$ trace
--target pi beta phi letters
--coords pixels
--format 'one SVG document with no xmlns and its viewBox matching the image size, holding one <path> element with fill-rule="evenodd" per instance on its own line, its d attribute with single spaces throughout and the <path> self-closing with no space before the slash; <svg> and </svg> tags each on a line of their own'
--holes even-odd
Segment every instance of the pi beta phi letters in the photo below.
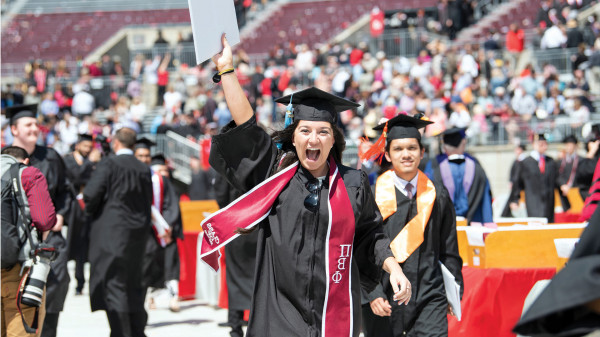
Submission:
<svg viewBox="0 0 600 337">
<path fill-rule="evenodd" d="M 346 263 L 350 256 L 351 248 L 352 245 L 348 244 L 344 244 L 346 245 L 340 245 L 340 249 L 341 249 L 340 255 L 337 260 L 337 268 L 336 272 L 332 275 L 332 282 L 333 280 L 336 284 L 337 283 L 341 282 L 343 278 L 343 275 L 341 271 L 346 269 Z"/>
</svg>

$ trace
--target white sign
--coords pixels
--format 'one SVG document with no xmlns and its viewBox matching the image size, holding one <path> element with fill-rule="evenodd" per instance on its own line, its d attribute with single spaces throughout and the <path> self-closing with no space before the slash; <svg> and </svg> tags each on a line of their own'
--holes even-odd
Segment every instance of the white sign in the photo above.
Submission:
<svg viewBox="0 0 600 337">
<path fill-rule="evenodd" d="M 222 50 L 221 36 L 225 32 L 228 43 L 232 46 L 240 42 L 240 38 L 234 4 L 233 0 L 188 0 L 197 64 L 204 62 Z"/>
</svg>

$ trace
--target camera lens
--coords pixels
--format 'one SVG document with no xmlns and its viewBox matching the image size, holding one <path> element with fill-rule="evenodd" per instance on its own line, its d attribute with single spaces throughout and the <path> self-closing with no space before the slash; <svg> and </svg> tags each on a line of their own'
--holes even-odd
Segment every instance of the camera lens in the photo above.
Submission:
<svg viewBox="0 0 600 337">
<path fill-rule="evenodd" d="M 31 268 L 30 274 L 23 291 L 23 294 L 21 299 L 21 303 L 33 307 L 38 307 L 41 305 L 43 296 L 44 289 L 48 275 L 50 271 L 50 260 L 45 258 L 40 258 Z"/>
</svg>

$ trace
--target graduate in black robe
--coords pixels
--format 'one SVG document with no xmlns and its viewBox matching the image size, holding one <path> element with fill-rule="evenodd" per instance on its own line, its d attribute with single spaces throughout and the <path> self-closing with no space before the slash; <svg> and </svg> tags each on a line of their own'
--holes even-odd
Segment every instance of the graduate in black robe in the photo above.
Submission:
<svg viewBox="0 0 600 337">
<path fill-rule="evenodd" d="M 51 269 L 46 282 L 46 314 L 42 330 L 42 337 L 55 337 L 59 315 L 63 309 L 70 279 L 67 268 L 67 243 L 60 231 L 67 218 L 70 206 L 71 194 L 67 187 L 65 166 L 61 157 L 54 149 L 43 146 L 36 145 L 39 130 L 36 117 L 37 111 L 37 105 L 32 105 L 14 106 L 6 109 L 6 115 L 10 119 L 11 131 L 14 137 L 13 145 L 24 148 L 30 156 L 30 165 L 39 169 L 45 177 L 48 185 L 48 190 L 56 211 L 57 219 L 57 224 L 49 233 L 45 242 L 55 247 L 58 252 L 58 257 L 51 264 Z"/>
<path fill-rule="evenodd" d="M 143 263 L 146 241 L 150 238 L 148 233 L 151 227 L 152 186 L 150 169 L 134 157 L 132 149 L 136 140 L 135 130 L 121 127 L 116 133 L 111 143 L 116 155 L 110 156 L 102 160 L 97 166 L 84 190 L 84 199 L 86 206 L 86 212 L 91 218 L 89 259 L 91 267 L 89 286 L 91 307 L 92 311 L 106 310 L 112 336 L 144 336 L 144 330 L 147 320 L 147 314 L 144 308 L 144 303 L 146 290 L 143 286 Z"/>
<path fill-rule="evenodd" d="M 514 329 L 515 333 L 534 337 L 563 336 L 583 336 L 600 330 L 600 239 L 600 209 L 596 209 L 566 265 L 551 281 L 535 300 L 519 321 Z"/>
<path fill-rule="evenodd" d="M 252 293 L 254 288 L 254 268 L 249 266 L 256 266 L 256 251 L 258 236 L 258 232 L 256 231 L 235 239 L 225 247 L 226 275 L 226 279 L 228 299 L 228 324 L 232 329 L 231 336 L 243 337 L 243 330 L 242 330 L 244 310 L 250 310 L 252 297 Z M 232 187 L 223 176 L 219 175 L 215 179 L 214 187 L 216 200 L 220 208 L 223 208 L 243 194 L 240 191 Z"/>
<path fill-rule="evenodd" d="M 352 259 L 350 264 L 351 296 L 352 336 L 358 336 L 360 328 L 360 285 L 370 290 L 379 282 L 382 267 L 392 273 L 392 280 L 397 290 L 397 301 L 407 302 L 411 296 L 409 286 L 399 266 L 390 255 L 389 241 L 380 228 L 381 218 L 373 199 L 366 175 L 357 170 L 342 166 L 339 162 L 344 143 L 343 135 L 335 127 L 338 112 L 357 105 L 314 88 L 278 100 L 293 104 L 293 124 L 273 136 L 281 140 L 281 152 L 270 136 L 258 126 L 252 109 L 234 73 L 226 73 L 221 78 L 226 100 L 234 120 L 212 139 L 210 164 L 237 189 L 245 193 L 265 180 L 279 168 L 299 162 L 298 170 L 277 197 L 267 217 L 255 227 L 258 231 L 255 278 L 250 320 L 246 336 L 320 336 L 323 325 L 323 312 L 329 280 L 327 276 L 325 260 L 328 236 L 329 211 L 328 206 L 329 186 L 327 181 L 319 183 L 318 177 L 327 176 L 329 155 L 335 159 L 352 208 L 344 211 L 353 213 L 355 221 Z M 213 58 L 219 72 L 233 68 L 231 48 L 223 37 L 224 51 Z M 281 162 L 283 150 L 287 154 Z"/>
<path fill-rule="evenodd" d="M 565 212 L 572 208 L 567 197 L 570 189 L 574 186 L 577 168 L 583 158 L 577 154 L 577 147 L 578 141 L 576 137 L 572 135 L 566 137 L 563 141 L 565 145 L 563 157 L 558 165 L 557 185 L 559 188 L 559 194 L 564 213 Z"/>
<path fill-rule="evenodd" d="M 76 295 L 81 295 L 85 283 L 84 270 L 84 265 L 87 260 L 89 244 L 89 220 L 84 212 L 82 196 L 83 189 L 89 180 L 97 162 L 101 159 L 101 153 L 98 149 L 93 149 L 93 140 L 92 136 L 85 134 L 81 134 L 75 146 L 75 150 L 63 157 L 66 169 L 66 173 L 73 193 L 76 197 L 72 198 L 68 221 L 69 226 L 67 235 L 68 251 L 68 260 L 75 260 L 75 277 L 77 281 L 76 291 Z"/>
<path fill-rule="evenodd" d="M 152 170 L 153 174 L 161 175 L 163 186 L 163 200 L 161 214 L 170 227 L 170 236 L 165 247 L 161 247 L 155 237 L 149 240 L 146 247 L 146 256 L 144 262 L 145 285 L 152 288 L 150 295 L 151 305 L 153 302 L 153 295 L 152 291 L 166 287 L 169 292 L 170 298 L 169 309 L 174 312 L 180 311 L 178 293 L 180 271 L 180 262 L 177 244 L 177 239 L 183 240 L 183 233 L 179 203 L 179 199 L 174 187 L 170 180 L 170 174 L 167 166 L 165 157 L 161 154 L 156 154 L 151 159 L 150 166 Z"/>
<path fill-rule="evenodd" d="M 389 286 L 387 273 L 376 289 L 366 295 L 370 302 L 371 312 L 364 310 L 365 322 L 376 322 L 365 327 L 366 337 L 411 336 L 444 336 L 448 334 L 447 315 L 450 309 L 446 296 L 440 263 L 444 264 L 453 275 L 463 291 L 462 274 L 462 260 L 458 252 L 458 248 L 454 207 L 447 191 L 442 183 L 429 180 L 425 174 L 418 169 L 424 151 L 420 141 L 421 137 L 418 129 L 431 123 L 408 116 L 400 115 L 387 122 L 387 132 L 385 152 L 386 159 L 392 162 L 393 168 L 379 177 L 375 187 L 377 204 L 384 218 L 384 230 L 392 241 L 392 249 L 397 259 L 402 260 L 401 265 L 412 286 L 413 297 L 407 305 L 399 305 L 393 301 L 393 293 Z M 395 250 L 394 239 L 405 234 L 414 244 L 412 251 L 399 244 Z M 426 216 L 427 221 L 425 227 L 411 227 L 418 222 L 418 213 Z M 435 194 L 432 204 L 420 204 L 420 200 L 428 199 L 425 195 L 431 195 L 432 188 Z M 407 234 L 415 230 L 422 234 L 422 242 L 416 241 L 415 236 Z M 379 130 L 384 129 L 385 123 L 375 128 Z M 427 214 L 428 206 L 432 210 Z"/>
<path fill-rule="evenodd" d="M 530 154 L 530 156 L 521 161 L 517 168 L 517 182 L 512 186 L 510 198 L 511 208 L 517 208 L 520 197 L 520 191 L 525 190 L 525 197 L 527 213 L 528 217 L 543 217 L 547 218 L 550 224 L 554 221 L 555 192 L 558 170 L 556 162 L 551 157 L 544 155 L 548 147 L 545 136 L 540 134 L 535 137 L 533 145 L 534 150 Z"/>
<path fill-rule="evenodd" d="M 442 135 L 443 139 L 443 146 L 445 153 L 436 157 L 437 165 L 427 165 L 426 170 L 424 172 L 431 179 L 444 184 L 448 191 L 452 191 L 451 199 L 454 205 L 456 215 L 466 218 L 468 225 L 472 222 L 487 223 L 493 222 L 492 205 L 492 195 L 489 181 L 485 172 L 479 162 L 473 157 L 465 153 L 466 140 L 465 129 L 461 128 L 455 128 L 444 131 Z M 469 190 L 465 190 L 465 185 L 469 185 Z M 469 177 L 471 181 L 466 181 Z"/>
<path fill-rule="evenodd" d="M 517 183 L 518 179 L 517 175 L 518 171 L 518 166 L 522 160 L 526 158 L 528 154 L 525 154 L 526 148 L 525 144 L 520 144 L 515 147 L 514 152 L 516 157 L 511 166 L 509 174 L 509 189 L 512 190 L 512 187 Z M 510 206 L 510 197 L 506 203 L 501 215 L 503 217 L 512 217 L 512 212 Z"/>
</svg>

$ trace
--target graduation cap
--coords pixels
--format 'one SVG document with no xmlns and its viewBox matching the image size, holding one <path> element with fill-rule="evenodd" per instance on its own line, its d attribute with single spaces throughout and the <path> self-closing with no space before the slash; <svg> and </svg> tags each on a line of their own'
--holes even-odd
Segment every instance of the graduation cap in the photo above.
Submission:
<svg viewBox="0 0 600 337">
<path fill-rule="evenodd" d="M 563 139 L 563 143 L 568 144 L 566 143 L 570 143 L 577 144 L 578 142 L 577 138 L 573 135 L 568 135 Z"/>
<path fill-rule="evenodd" d="M 145 137 L 142 137 L 136 141 L 134 148 L 137 149 L 143 148 L 144 149 L 148 149 L 148 151 L 151 147 L 156 145 L 156 143 L 150 140 Z"/>
<path fill-rule="evenodd" d="M 534 140 L 537 141 L 547 141 L 547 140 L 544 134 L 542 133 L 538 134 L 535 134 L 534 136 Z"/>
<path fill-rule="evenodd" d="M 6 116 L 10 121 L 10 125 L 15 125 L 17 120 L 20 118 L 27 117 L 36 118 L 37 114 L 37 104 L 31 104 L 27 105 L 18 105 L 5 108 L 5 112 Z"/>
<path fill-rule="evenodd" d="M 311 87 L 277 99 L 274 101 L 284 104 L 288 104 L 288 108 L 287 117 L 296 120 L 319 121 L 325 121 L 336 125 L 338 118 L 338 113 L 347 110 L 361 106 L 359 104 L 331 94 L 317 88 Z"/>
<path fill-rule="evenodd" d="M 79 134 L 79 135 L 77 143 L 79 143 L 85 141 L 93 141 L 94 139 L 92 135 L 86 134 Z"/>
<path fill-rule="evenodd" d="M 395 139 L 415 138 L 420 141 L 421 137 L 420 129 L 434 122 L 423 119 L 417 118 L 410 116 L 401 114 L 373 128 L 375 130 L 383 130 L 382 135 L 371 148 L 364 153 L 359 153 L 359 156 L 362 160 L 380 156 L 385 152 L 385 144 L 390 142 Z"/>
<path fill-rule="evenodd" d="M 460 144 L 462 140 L 466 138 L 466 128 L 450 128 L 452 129 L 448 129 L 441 133 L 443 141 L 446 144 L 454 147 L 458 147 Z"/>
<path fill-rule="evenodd" d="M 150 166 L 159 165 L 167 165 L 166 163 L 166 159 L 163 154 L 157 154 L 153 156 L 152 155 Z"/>
</svg>

